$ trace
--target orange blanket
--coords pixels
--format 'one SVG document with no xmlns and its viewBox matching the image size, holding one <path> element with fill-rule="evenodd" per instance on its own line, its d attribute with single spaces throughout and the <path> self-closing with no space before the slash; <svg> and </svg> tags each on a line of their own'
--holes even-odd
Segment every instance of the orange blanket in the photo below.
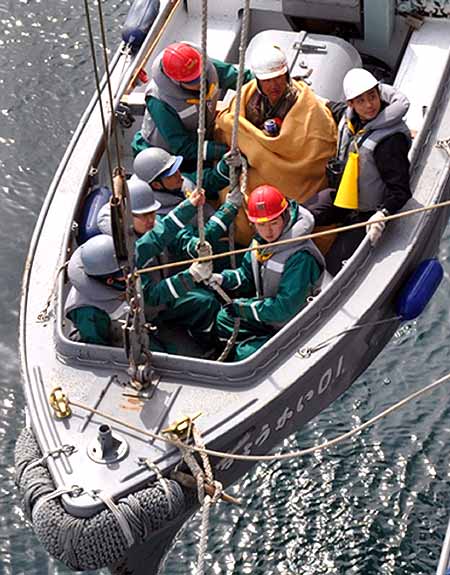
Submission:
<svg viewBox="0 0 450 575">
<path fill-rule="evenodd" d="M 245 111 L 248 100 L 256 89 L 256 79 L 244 85 L 242 92 L 238 138 L 239 149 L 246 157 L 249 164 L 247 193 L 264 182 L 276 186 L 289 198 L 302 202 L 327 186 L 325 170 L 328 159 L 336 154 L 336 146 L 337 128 L 330 111 L 304 82 L 293 81 L 299 92 L 297 100 L 283 121 L 280 133 L 277 137 L 268 137 L 245 118 Z M 230 145 L 235 105 L 235 98 L 228 107 L 217 114 L 215 128 L 215 138 Z M 240 213 L 236 222 L 236 238 L 238 242 L 247 245 L 252 235 L 245 215 Z"/>
</svg>

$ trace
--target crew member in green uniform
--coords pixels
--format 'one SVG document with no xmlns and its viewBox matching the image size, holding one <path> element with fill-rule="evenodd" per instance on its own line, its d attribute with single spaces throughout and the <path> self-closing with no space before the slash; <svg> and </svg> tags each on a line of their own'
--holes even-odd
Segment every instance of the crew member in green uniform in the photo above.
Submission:
<svg viewBox="0 0 450 575">
<path fill-rule="evenodd" d="M 240 326 L 237 339 L 237 344 L 229 357 L 230 361 L 238 361 L 246 358 L 256 351 L 278 330 L 296 315 L 304 304 L 324 269 L 323 257 L 311 239 L 265 249 L 265 244 L 281 240 L 298 237 L 310 233 L 314 225 L 314 219 L 310 212 L 292 200 L 287 200 L 276 187 L 268 185 L 261 185 L 254 189 L 249 198 L 248 205 L 248 216 L 250 221 L 254 223 L 256 232 L 252 245 L 259 246 L 258 250 L 247 252 L 239 268 L 212 275 L 210 283 L 216 282 L 227 291 L 239 289 L 253 293 L 252 297 L 236 299 L 222 308 L 217 317 L 215 331 L 218 338 L 224 345 L 233 332 L 235 318 L 240 317 Z"/>
<path fill-rule="evenodd" d="M 78 337 L 81 342 L 108 345 L 120 345 L 122 341 L 119 321 L 126 316 L 127 306 L 125 299 L 125 280 L 116 259 L 112 237 L 106 234 L 101 234 L 89 240 L 75 251 L 69 263 L 68 273 L 72 286 L 65 304 L 65 314 L 74 324 L 78 331 Z M 186 327 L 198 341 L 209 340 L 214 320 L 220 307 L 214 295 L 208 290 L 200 287 L 212 274 L 212 262 L 195 262 L 187 269 L 166 278 L 159 272 L 143 274 L 142 279 L 146 316 L 157 325 L 161 322 L 175 322 L 177 326 Z M 158 264 L 157 259 L 167 246 L 185 256 L 193 249 L 192 257 L 197 255 L 196 248 L 198 241 L 186 227 L 194 215 L 197 207 L 205 201 L 203 192 L 194 191 L 191 196 L 163 218 L 156 218 L 157 203 L 150 189 L 147 185 L 147 201 L 152 210 L 140 215 L 137 220 L 143 226 L 136 229 L 136 261 L 138 269 Z M 238 208 L 232 202 L 225 202 L 218 220 L 210 223 L 205 235 L 213 239 L 223 232 L 222 225 L 232 220 Z"/>
<path fill-rule="evenodd" d="M 173 154 L 184 156 L 182 171 L 191 172 L 196 170 L 197 148 L 197 128 L 199 123 L 200 81 L 202 66 L 201 52 L 194 46 L 186 42 L 178 42 L 170 45 L 157 56 L 152 66 L 151 80 L 146 92 L 146 111 L 141 130 L 136 133 L 132 145 L 133 151 L 135 155 L 149 146 L 161 147 Z M 203 155 L 205 161 L 210 162 L 220 159 L 227 150 L 227 146 L 212 139 L 217 102 L 221 93 L 224 94 L 227 89 L 235 89 L 238 73 L 237 67 L 208 57 L 206 69 L 207 82 L 206 115 L 206 140 Z M 251 71 L 245 71 L 244 82 L 250 81 L 252 77 Z"/>
</svg>

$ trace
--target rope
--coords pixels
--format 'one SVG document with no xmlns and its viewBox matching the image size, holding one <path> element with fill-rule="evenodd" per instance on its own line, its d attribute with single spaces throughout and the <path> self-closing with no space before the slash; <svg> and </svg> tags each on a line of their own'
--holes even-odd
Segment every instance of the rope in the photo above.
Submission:
<svg viewBox="0 0 450 575">
<path fill-rule="evenodd" d="M 346 226 L 342 226 L 328 230 L 304 235 L 299 237 L 286 239 L 264 244 L 265 248 L 276 247 L 310 239 L 314 239 L 353 230 L 368 225 L 374 225 L 380 221 L 387 222 L 393 220 L 397 220 L 421 213 L 443 208 L 450 206 L 450 199 L 446 201 L 431 205 L 405 211 L 400 213 L 387 216 L 370 222 L 366 221 L 360 222 Z M 213 260 L 229 256 L 233 254 L 243 254 L 247 252 L 258 250 L 258 246 L 250 246 L 248 247 L 213 255 L 203 258 L 199 258 L 172 262 L 162 265 L 139 269 L 134 273 L 141 274 L 168 268 L 183 266 L 190 264 L 194 261 L 202 261 Z"/>
<path fill-rule="evenodd" d="M 50 294 L 44 307 L 41 312 L 37 315 L 37 322 L 42 323 L 46 323 L 50 318 L 49 313 L 49 309 L 51 305 L 56 292 L 57 284 L 58 279 L 60 274 L 68 265 L 70 261 L 67 261 L 59 267 L 56 274 L 52 287 Z"/>
<path fill-rule="evenodd" d="M 104 493 L 100 492 L 93 492 L 92 495 L 94 498 L 97 497 L 106 505 L 113 514 L 116 519 L 119 526 L 126 540 L 129 547 L 133 545 L 135 541 L 127 519 L 118 506 L 114 502 L 112 498 L 108 495 Z"/>
<path fill-rule="evenodd" d="M 272 455 L 246 455 L 234 453 L 229 453 L 208 449 L 198 447 L 194 445 L 186 445 L 176 440 L 171 439 L 134 426 L 120 419 L 75 401 L 68 401 L 75 406 L 90 411 L 99 416 L 112 421 L 134 431 L 151 438 L 169 443 L 179 448 L 184 448 L 197 453 L 203 452 L 210 456 L 241 461 L 251 461 L 255 462 L 262 461 L 270 462 L 275 461 L 280 461 L 302 457 L 309 454 L 326 449 L 343 442 L 371 426 L 388 415 L 398 410 L 410 402 L 417 399 L 423 395 L 450 381 L 450 372 L 427 386 L 411 394 L 362 424 L 351 430 L 333 439 L 316 446 L 297 451 Z"/>
<path fill-rule="evenodd" d="M 83 491 L 82 487 L 76 486 L 70 487 L 62 487 L 38 499 L 33 508 L 33 513 L 36 514 L 42 505 L 52 500 L 62 496 L 66 494 L 70 494 L 71 496 L 76 497 L 80 495 Z"/>
<path fill-rule="evenodd" d="M 206 104 L 207 76 L 207 11 L 207 0 L 202 0 L 201 29 L 201 49 L 202 65 L 200 83 L 199 123 L 198 128 L 197 169 L 196 191 L 201 191 L 203 180 L 203 151 L 205 139 L 206 114 L 207 112 Z M 199 205 L 197 208 L 198 233 L 201 247 L 205 242 L 205 227 L 203 206 Z"/>
<path fill-rule="evenodd" d="M 47 465 L 47 460 L 51 457 L 58 457 L 63 454 L 69 456 L 76 451 L 75 445 L 70 445 L 66 444 L 53 450 L 50 450 L 44 453 L 41 458 L 35 460 L 23 469 L 22 472 L 29 471 L 38 466 L 43 465 Z"/>
<path fill-rule="evenodd" d="M 208 540 L 209 521 L 211 506 L 217 502 L 221 495 L 223 488 L 220 482 L 214 480 L 212 469 L 208 456 L 204 451 L 205 447 L 201 433 L 193 421 L 190 430 L 191 431 L 195 446 L 201 449 L 200 456 L 202 460 L 204 471 L 202 471 L 192 452 L 188 450 L 183 446 L 182 452 L 183 458 L 189 466 L 193 474 L 197 481 L 199 500 L 202 505 L 202 519 L 201 523 L 199 549 L 195 575 L 204 575 L 205 558 Z M 205 495 L 205 483 L 214 486 L 214 493 L 212 497 L 208 494 Z"/>
<path fill-rule="evenodd" d="M 240 110 L 244 74 L 245 56 L 245 51 L 248 39 L 250 6 L 250 0 L 245 0 L 244 5 L 241 31 L 239 49 L 239 62 L 238 75 L 236 85 L 236 91 L 235 106 L 231 138 L 231 155 L 239 151 L 238 144 L 238 137 Z M 234 252 L 235 246 L 235 227 L 233 222 L 229 227 L 228 238 L 229 250 Z M 235 166 L 230 166 L 230 186 L 233 190 L 238 183 L 237 171 Z M 236 259 L 234 254 L 230 256 L 231 266 L 234 270 L 236 267 Z M 241 191 L 245 196 L 247 188 L 247 171 L 246 176 L 243 182 L 244 185 Z"/>
<path fill-rule="evenodd" d="M 173 510 L 172 495 L 171 496 L 169 481 L 165 478 L 163 476 L 157 465 L 152 461 L 148 457 L 143 461 L 147 467 L 154 472 L 166 496 L 168 504 L 169 511 L 169 515 L 172 515 Z"/>
<path fill-rule="evenodd" d="M 105 29 L 102 6 L 101 5 L 101 0 L 97 0 L 99 19 L 102 41 L 103 56 L 109 97 L 111 114 L 111 122 L 110 129 L 114 136 L 114 140 L 116 151 L 116 158 L 119 171 L 121 171 L 120 152 L 119 140 L 117 131 L 114 128 L 116 118 L 114 112 L 114 101 L 112 92 L 111 79 L 109 67 L 109 63 L 107 49 L 107 43 Z"/>
<path fill-rule="evenodd" d="M 384 319 L 373 322 L 369 322 L 351 327 L 345 329 L 332 335 L 321 342 L 315 346 L 302 348 L 296 353 L 303 358 L 307 358 L 317 351 L 325 347 L 331 343 L 335 339 L 347 333 L 361 329 L 365 327 L 381 325 L 383 324 L 401 320 L 401 316 L 396 316 Z"/>
<path fill-rule="evenodd" d="M 113 189 L 113 171 L 111 153 L 109 146 L 109 140 L 107 130 L 105 115 L 103 104 L 101 97 L 101 91 L 100 80 L 98 72 L 98 67 L 95 49 L 93 32 L 91 23 L 91 19 L 88 4 L 88 0 L 84 0 L 85 12 L 88 30 L 88 34 L 95 79 L 96 88 L 98 95 L 98 100 L 101 118 L 106 155 L 107 156 L 108 170 L 111 182 L 111 189 Z"/>
</svg>

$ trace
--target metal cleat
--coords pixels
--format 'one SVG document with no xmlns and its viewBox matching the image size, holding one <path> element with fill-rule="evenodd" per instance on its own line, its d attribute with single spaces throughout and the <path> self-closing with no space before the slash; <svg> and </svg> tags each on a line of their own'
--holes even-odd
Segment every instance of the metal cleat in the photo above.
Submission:
<svg viewBox="0 0 450 575">
<path fill-rule="evenodd" d="M 49 398 L 49 405 L 53 408 L 55 415 L 58 419 L 62 419 L 70 416 L 72 412 L 69 403 L 68 398 L 63 392 L 61 387 L 55 387 L 51 392 Z"/>
<path fill-rule="evenodd" d="M 180 440 L 188 438 L 190 434 L 194 420 L 201 416 L 203 412 L 199 412 L 192 417 L 186 416 L 176 421 L 170 425 L 166 428 L 162 430 L 162 433 L 170 434 Z"/>
</svg>

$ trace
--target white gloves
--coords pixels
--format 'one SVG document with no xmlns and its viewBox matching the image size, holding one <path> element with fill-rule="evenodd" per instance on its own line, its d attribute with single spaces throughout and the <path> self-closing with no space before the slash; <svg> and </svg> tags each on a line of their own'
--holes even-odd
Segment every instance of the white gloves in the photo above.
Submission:
<svg viewBox="0 0 450 575">
<path fill-rule="evenodd" d="M 370 242 L 373 247 L 379 240 L 387 224 L 383 221 L 379 221 L 370 225 L 366 225 L 366 232 Z M 373 222 L 376 220 L 381 220 L 385 218 L 385 214 L 379 209 L 376 213 L 369 218 L 368 223 Z"/>
<path fill-rule="evenodd" d="M 230 150 L 223 155 L 223 159 L 228 166 L 230 167 L 239 168 L 242 166 L 243 162 L 243 156 L 237 151 L 233 152 Z"/>
<path fill-rule="evenodd" d="M 208 281 L 211 277 L 213 272 L 213 264 L 212 259 L 208 261 L 200 262 L 196 262 L 192 263 L 188 270 L 192 277 L 196 283 L 208 283 Z M 206 241 L 200 245 L 200 242 L 197 244 L 196 249 L 199 257 L 206 257 L 212 255 L 212 248 L 210 244 Z"/>
<path fill-rule="evenodd" d="M 242 204 L 243 200 L 243 195 L 240 190 L 240 185 L 236 185 L 230 192 L 229 191 L 226 197 L 226 201 L 228 201 L 233 204 L 236 208 L 240 208 Z"/>
<path fill-rule="evenodd" d="M 211 277 L 205 282 L 208 286 L 214 287 L 214 285 L 221 285 L 223 281 L 223 276 L 219 273 L 212 273 Z"/>
<path fill-rule="evenodd" d="M 213 265 L 211 260 L 206 262 L 195 262 L 187 269 L 196 283 L 208 283 L 212 275 L 213 271 Z"/>
</svg>

